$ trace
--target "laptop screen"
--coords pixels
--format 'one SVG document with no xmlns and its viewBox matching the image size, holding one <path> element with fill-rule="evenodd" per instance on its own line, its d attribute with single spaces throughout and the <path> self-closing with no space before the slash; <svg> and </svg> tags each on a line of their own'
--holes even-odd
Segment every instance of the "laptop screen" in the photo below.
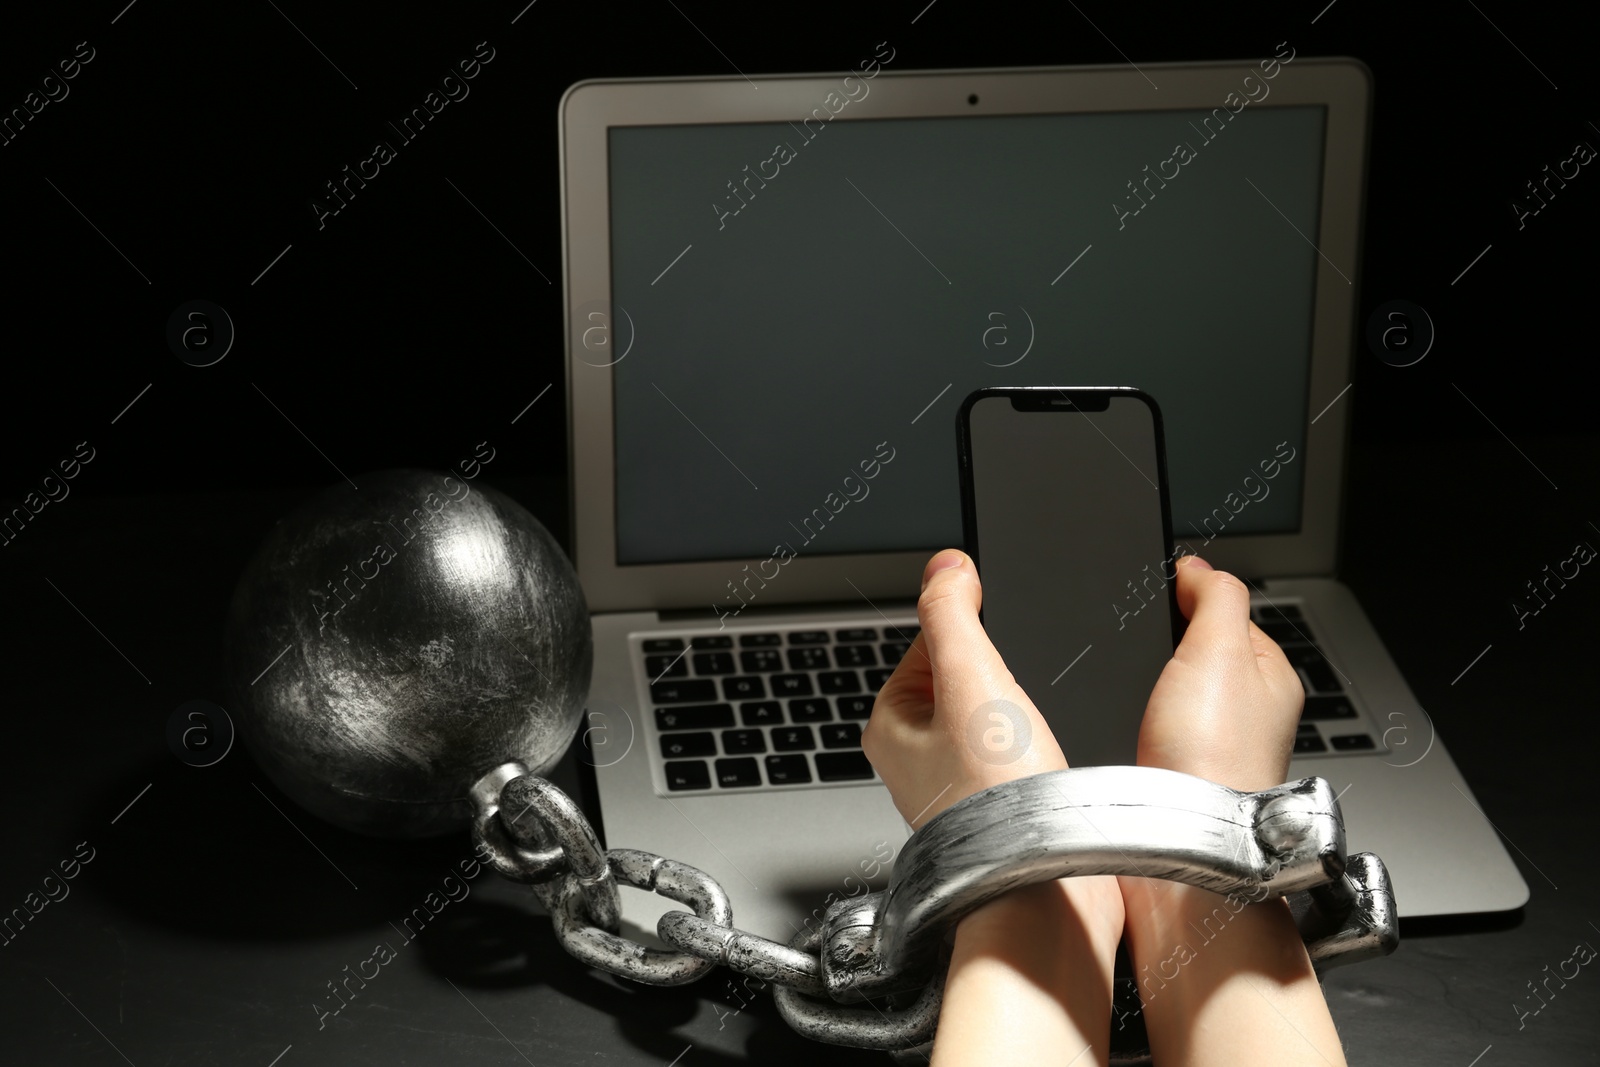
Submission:
<svg viewBox="0 0 1600 1067">
<path fill-rule="evenodd" d="M 613 336 L 620 359 L 613 367 L 618 565 L 768 557 L 780 543 L 808 555 L 937 549 L 962 543 L 954 412 L 971 390 L 994 385 L 1133 385 L 1152 394 L 1164 414 L 1175 537 L 1198 548 L 1219 535 L 1296 532 L 1300 523 L 1311 345 L 1325 108 L 1254 106 L 1226 121 L 1210 110 L 779 123 L 613 127 L 609 132 Z"/>
</svg>

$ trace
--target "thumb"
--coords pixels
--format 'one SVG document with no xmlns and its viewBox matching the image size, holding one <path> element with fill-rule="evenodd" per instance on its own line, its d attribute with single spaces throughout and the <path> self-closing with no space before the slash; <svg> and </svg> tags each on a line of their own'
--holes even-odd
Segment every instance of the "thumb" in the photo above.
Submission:
<svg viewBox="0 0 1600 1067">
<path fill-rule="evenodd" d="M 1203 649 L 1228 653 L 1249 653 L 1253 651 L 1250 639 L 1249 590 L 1241 580 L 1227 572 L 1215 570 L 1198 556 L 1184 556 L 1178 566 L 1177 597 L 1180 610 L 1189 623 L 1178 651 Z"/>
<path fill-rule="evenodd" d="M 936 710 L 968 711 L 983 703 L 1009 693 L 1015 684 L 978 618 L 982 602 L 981 584 L 973 561 L 962 551 L 951 549 L 935 554 L 924 571 L 923 588 L 918 604 L 918 616 L 933 675 Z"/>
</svg>

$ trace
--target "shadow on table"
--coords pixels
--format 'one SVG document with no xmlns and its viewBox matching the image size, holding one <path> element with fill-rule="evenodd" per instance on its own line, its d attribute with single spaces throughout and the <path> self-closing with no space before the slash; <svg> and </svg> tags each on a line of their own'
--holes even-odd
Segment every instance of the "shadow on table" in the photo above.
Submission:
<svg viewBox="0 0 1600 1067">
<path fill-rule="evenodd" d="M 340 830 L 303 811 L 268 782 L 246 755 L 236 752 L 212 768 L 191 768 L 170 759 L 150 760 L 73 804 L 76 810 L 119 812 L 116 824 L 74 818 L 73 841 L 88 839 L 96 855 L 74 887 L 105 898 L 108 905 L 155 926 L 209 940 L 262 942 L 324 938 L 372 928 L 409 913 L 474 853 L 467 833 L 423 841 L 380 841 Z M 466 990 L 547 987 L 610 1018 L 617 1038 L 668 1064 L 693 1045 L 696 1064 L 811 1063 L 824 1056 L 835 1065 L 885 1063 L 883 1053 L 817 1044 L 795 1034 L 781 1019 L 769 991 L 738 988 L 741 977 L 721 967 L 686 987 L 646 987 L 589 968 L 566 954 L 556 939 L 549 920 L 530 899 L 528 909 L 484 898 L 477 890 L 497 877 L 485 867 L 466 895 L 444 907 L 415 943 L 425 967 Z M 723 1026 L 733 1032 L 721 1044 L 742 1043 L 743 1054 L 734 1055 L 704 1043 Z"/>
<path fill-rule="evenodd" d="M 408 913 L 474 854 L 466 831 L 435 839 L 396 841 L 372 839 L 337 828 L 306 812 L 275 788 L 238 746 L 218 765 L 196 769 L 167 756 L 152 757 L 74 801 L 73 808 L 95 813 L 95 818 L 77 818 L 51 836 L 74 842 L 86 840 L 96 854 L 73 889 L 105 897 L 109 905 L 162 928 L 215 940 L 290 941 L 318 939 L 382 925 Z M 113 825 L 97 816 L 121 811 Z M 485 869 L 476 884 L 494 876 Z"/>
<path fill-rule="evenodd" d="M 793 1033 L 782 1020 L 768 991 L 730 993 L 727 986 L 741 982 L 740 976 L 719 967 L 698 982 L 676 987 L 649 987 L 595 971 L 564 953 L 546 916 L 499 903 L 469 898 L 440 918 L 437 928 L 418 941 L 426 967 L 464 988 L 501 989 L 544 985 L 611 1018 L 618 1036 L 648 1056 L 670 1064 L 692 1045 L 696 1064 L 811 1063 L 824 1056 L 836 1064 L 883 1064 L 883 1053 L 816 1044 Z M 726 1027 L 743 1037 L 743 1055 L 734 1056 L 696 1041 L 693 1034 L 709 1034 Z"/>
</svg>

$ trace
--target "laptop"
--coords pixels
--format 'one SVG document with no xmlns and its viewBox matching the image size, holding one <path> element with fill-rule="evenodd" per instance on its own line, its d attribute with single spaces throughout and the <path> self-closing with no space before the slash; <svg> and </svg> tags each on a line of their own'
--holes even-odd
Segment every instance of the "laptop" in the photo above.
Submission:
<svg viewBox="0 0 1600 1067">
<path fill-rule="evenodd" d="M 728 891 L 737 927 L 784 942 L 817 925 L 828 903 L 883 888 L 910 832 L 858 745 L 875 693 L 915 636 L 920 571 L 933 551 L 962 543 L 954 413 L 968 392 L 991 385 L 1133 385 L 1152 393 L 1164 412 L 1175 538 L 1252 585 L 1256 621 L 1287 650 L 1309 693 L 1289 778 L 1324 776 L 1340 795 L 1350 851 L 1375 851 L 1388 865 L 1402 916 L 1508 911 L 1525 903 L 1529 890 L 1357 601 L 1334 575 L 1348 426 L 1371 79 L 1358 60 L 1301 57 L 1286 45 L 1257 60 L 1144 66 L 915 71 L 886 43 L 866 48 L 849 74 L 589 80 L 570 87 L 560 109 L 568 405 L 574 557 L 592 615 L 595 655 L 583 757 L 594 766 L 606 844 L 667 855 L 708 872 Z M 622 894 L 624 927 L 647 942 L 672 900 L 636 891 Z"/>
</svg>

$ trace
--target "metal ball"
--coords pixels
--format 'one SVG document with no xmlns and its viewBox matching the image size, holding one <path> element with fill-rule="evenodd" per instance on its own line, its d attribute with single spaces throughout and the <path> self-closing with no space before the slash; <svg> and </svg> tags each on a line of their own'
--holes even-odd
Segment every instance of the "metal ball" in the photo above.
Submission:
<svg viewBox="0 0 1600 1067">
<path fill-rule="evenodd" d="M 242 575 L 231 602 L 225 634 L 225 664 L 233 685 L 240 737 L 269 778 L 304 808 L 338 826 L 379 837 L 428 837 L 470 824 L 470 787 L 486 771 L 514 759 L 543 774 L 563 755 L 576 732 L 588 691 L 593 663 L 591 626 L 576 571 L 549 533 L 529 512 L 501 492 L 435 471 L 397 470 L 365 475 L 358 490 L 341 482 L 276 524 Z"/>
</svg>

